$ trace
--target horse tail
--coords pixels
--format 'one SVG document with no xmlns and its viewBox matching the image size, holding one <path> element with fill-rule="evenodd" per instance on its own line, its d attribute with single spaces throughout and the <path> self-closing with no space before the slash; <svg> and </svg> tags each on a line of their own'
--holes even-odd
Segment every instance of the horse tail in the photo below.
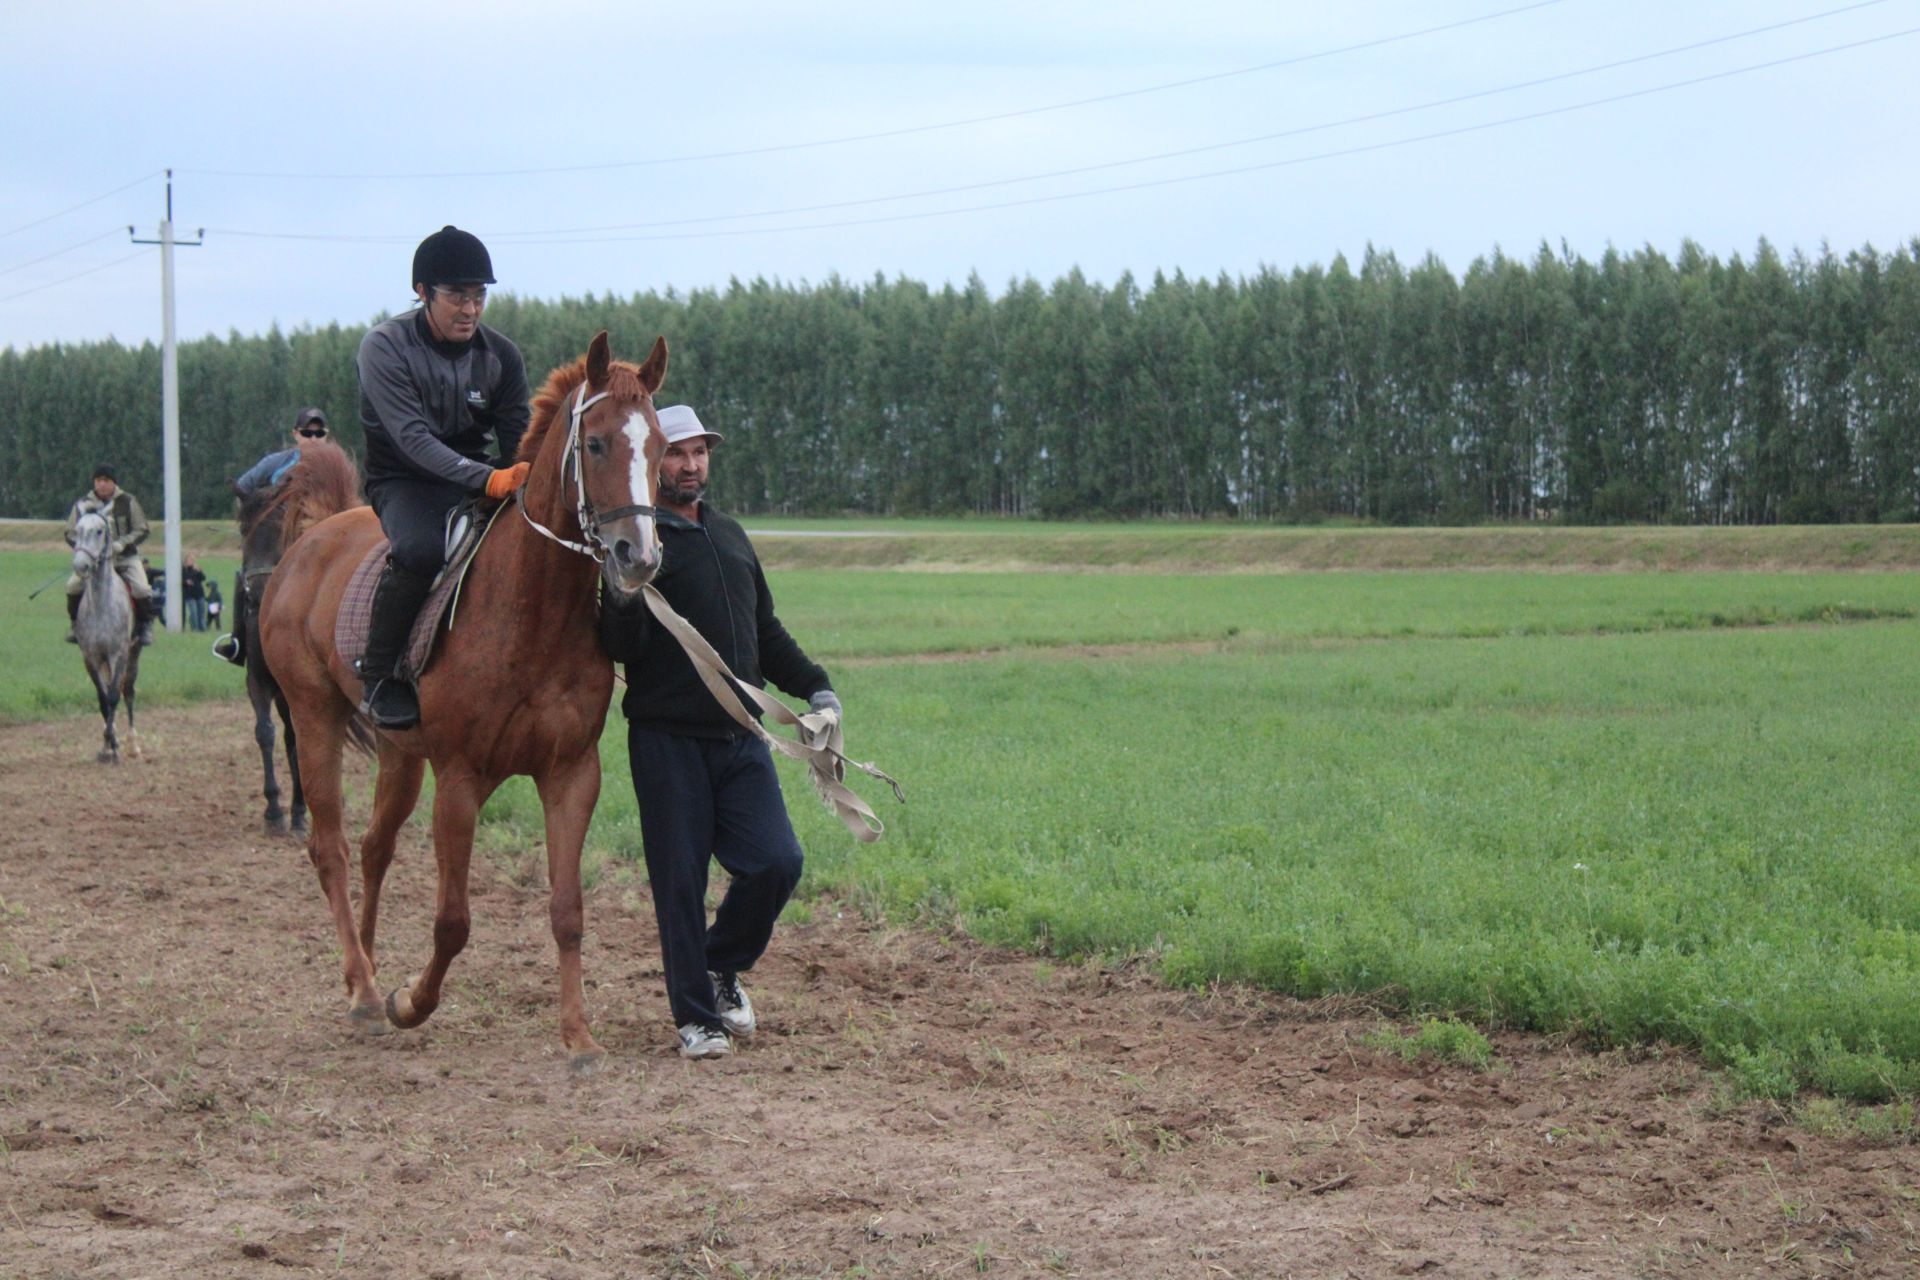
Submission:
<svg viewBox="0 0 1920 1280">
<path fill-rule="evenodd" d="M 244 505 L 240 516 L 243 532 L 250 533 L 277 515 L 280 519 L 279 554 L 283 554 L 305 530 L 333 515 L 364 504 L 360 496 L 360 476 L 351 456 L 329 439 L 301 443 L 301 457 L 283 481 L 259 502 Z"/>
</svg>

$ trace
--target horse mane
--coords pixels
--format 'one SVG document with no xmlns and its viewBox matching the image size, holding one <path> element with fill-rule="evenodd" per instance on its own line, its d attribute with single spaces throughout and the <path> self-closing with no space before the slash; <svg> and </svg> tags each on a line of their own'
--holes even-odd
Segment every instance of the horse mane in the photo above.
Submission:
<svg viewBox="0 0 1920 1280">
<path fill-rule="evenodd" d="M 586 379 L 587 358 L 583 355 L 572 363 L 555 369 L 533 399 L 530 424 L 517 450 L 515 460 L 531 462 L 536 459 L 545 437 L 562 415 L 567 399 Z M 622 402 L 637 401 L 648 395 L 645 386 L 640 382 L 638 365 L 615 359 L 610 365 L 607 390 L 613 400 Z"/>
<path fill-rule="evenodd" d="M 251 536 L 254 531 L 276 517 L 281 521 L 277 553 L 283 553 L 307 529 L 334 514 L 361 505 L 359 472 L 351 457 L 330 439 L 300 443 L 301 458 L 280 484 L 243 500 L 239 518 L 243 536 Z"/>
</svg>

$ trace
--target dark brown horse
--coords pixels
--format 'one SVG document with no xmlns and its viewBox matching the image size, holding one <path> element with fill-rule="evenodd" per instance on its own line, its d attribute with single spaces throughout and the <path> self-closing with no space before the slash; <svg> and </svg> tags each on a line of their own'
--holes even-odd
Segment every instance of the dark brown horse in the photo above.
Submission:
<svg viewBox="0 0 1920 1280">
<path fill-rule="evenodd" d="M 360 505 L 360 476 L 350 456 L 331 440 L 303 441 L 295 471 L 300 483 L 282 483 L 244 496 L 238 518 L 244 542 L 242 566 L 236 582 L 234 632 L 242 642 L 248 696 L 255 718 L 255 740 L 262 757 L 265 830 L 270 834 L 306 834 L 307 812 L 298 766 L 297 736 L 287 701 L 266 663 L 259 633 L 259 611 L 266 582 L 286 551 L 305 530 L 328 516 Z M 289 806 L 283 807 L 274 761 L 276 708 L 283 728 L 291 794 Z"/>
<path fill-rule="evenodd" d="M 421 1025 L 438 1005 L 447 968 L 469 938 L 468 869 L 478 809 L 507 776 L 532 776 L 545 810 L 551 927 L 559 952 L 561 1036 L 575 1066 L 587 1066 L 601 1053 L 589 1029 L 582 992 L 580 854 L 601 781 L 598 747 L 613 684 L 612 665 L 597 639 L 597 587 L 624 594 L 636 591 L 657 573 L 661 557 L 650 503 L 665 442 L 651 403 L 668 366 L 664 339 L 640 366 L 612 360 L 604 331 L 581 360 L 552 373 L 539 395 L 518 457 L 533 464 L 517 511 L 503 512 L 480 547 L 450 629 L 418 683 L 423 718 L 418 728 L 380 734 L 372 817 L 361 843 L 362 904 L 357 929 L 348 888 L 349 857 L 342 815 L 341 757 L 360 691 L 360 679 L 335 650 L 335 621 L 352 571 L 383 536 L 371 510 L 350 511 L 320 523 L 291 547 L 267 585 L 260 622 L 267 661 L 290 705 L 300 742 L 300 771 L 313 823 L 308 847 L 343 947 L 350 1019 L 369 1031 L 383 1028 L 383 1005 L 374 985 L 377 905 L 398 829 L 417 801 L 426 764 L 434 769 L 433 835 L 439 885 L 431 959 L 409 987 L 395 988 L 384 1001 L 384 1019 L 404 1029 Z"/>
</svg>

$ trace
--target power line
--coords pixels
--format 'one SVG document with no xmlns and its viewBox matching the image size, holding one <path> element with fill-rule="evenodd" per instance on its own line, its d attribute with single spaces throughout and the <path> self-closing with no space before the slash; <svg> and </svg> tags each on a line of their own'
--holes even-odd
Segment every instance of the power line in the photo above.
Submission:
<svg viewBox="0 0 1920 1280">
<path fill-rule="evenodd" d="M 97 196 L 56 212 L 20 225 L 0 233 L 0 239 L 4 239 L 104 200 L 158 176 L 161 171 L 153 171 L 121 186 Z"/>
<path fill-rule="evenodd" d="M 1240 77 L 1388 45 L 1492 21 L 1563 3 L 1565 0 L 1537 0 L 1527 4 L 1477 16 L 1238 69 L 1061 102 L 929 124 L 815 140 L 758 147 L 582 165 L 485 170 L 366 173 L 315 173 L 181 168 L 182 173 L 227 177 L 312 180 L 376 180 L 515 177 L 617 170 L 759 156 L 918 135 L 1060 111 Z"/>
<path fill-rule="evenodd" d="M 1237 139 L 1081 166 L 905 193 L 753 212 L 584 227 L 489 233 L 491 238 L 520 243 L 540 243 L 525 237 L 568 236 L 795 215 L 939 196 L 1081 175 L 1281 140 L 1448 106 L 1552 84 L 1706 48 L 1882 4 L 1887 0 L 1863 0 L 1841 8 L 1535 79 L 1371 113 Z"/>
<path fill-rule="evenodd" d="M 778 227 L 553 241 L 523 240 L 520 244 L 584 244 L 737 237 L 890 223 L 1027 206 L 1162 187 L 1283 168 L 1470 134 L 1676 90 L 1920 34 L 1920 26 L 1806 53 L 1582 102 L 1430 133 L 1257 164 L 1160 179 L 1010 201 L 871 218 Z"/>
<path fill-rule="evenodd" d="M 8 302 L 91 275 L 145 256 L 145 250 L 138 250 L 133 253 L 59 279 L 42 284 L 8 295 L 0 296 L 0 302 Z"/>
<path fill-rule="evenodd" d="M 1432 132 L 1261 163 L 1138 182 L 1007 201 L 891 215 L 774 227 L 548 240 L 522 239 L 515 242 L 524 245 L 577 245 L 729 238 L 884 224 L 1021 207 L 1157 188 L 1294 166 L 1466 135 L 1663 93 L 1801 62 L 1920 34 L 1920 26 L 1753 64 L 1575 103 Z M 217 234 L 284 240 L 405 243 L 405 237 L 276 233 L 214 228 Z"/>
<path fill-rule="evenodd" d="M 100 234 L 36 258 L 30 259 L 5 268 L 0 268 L 0 276 L 7 275 L 52 259 L 107 238 L 119 234 L 120 228 L 116 227 Z"/>
</svg>

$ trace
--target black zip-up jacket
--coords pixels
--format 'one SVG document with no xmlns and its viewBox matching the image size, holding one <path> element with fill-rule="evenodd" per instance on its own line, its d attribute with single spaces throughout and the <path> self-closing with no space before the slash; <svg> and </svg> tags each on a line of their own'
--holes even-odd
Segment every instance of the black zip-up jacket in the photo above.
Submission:
<svg viewBox="0 0 1920 1280">
<path fill-rule="evenodd" d="M 452 345 L 434 341 L 422 310 L 414 310 L 375 325 L 363 338 L 356 358 L 361 392 L 360 415 L 367 446 L 365 473 L 368 482 L 395 477 L 435 477 L 475 493 L 483 492 L 494 467 L 485 460 L 488 436 L 494 437 L 500 466 L 511 465 L 530 420 L 530 396 L 522 355 L 510 340 L 482 323 L 468 344 Z"/>
<path fill-rule="evenodd" d="M 670 605 L 712 645 L 739 682 L 763 688 L 769 680 L 788 695 L 805 700 L 831 685 L 825 670 L 809 658 L 776 617 L 773 598 L 754 550 L 740 523 L 704 502 L 699 505 L 700 523 L 690 522 L 662 508 L 655 519 L 663 550 L 663 565 L 653 583 Z M 731 738 L 745 733 L 708 691 L 677 640 L 655 622 L 640 596 L 623 603 L 603 593 L 600 636 L 611 658 L 625 664 L 627 687 L 621 709 L 630 722 L 672 733 L 709 738 Z"/>
</svg>

